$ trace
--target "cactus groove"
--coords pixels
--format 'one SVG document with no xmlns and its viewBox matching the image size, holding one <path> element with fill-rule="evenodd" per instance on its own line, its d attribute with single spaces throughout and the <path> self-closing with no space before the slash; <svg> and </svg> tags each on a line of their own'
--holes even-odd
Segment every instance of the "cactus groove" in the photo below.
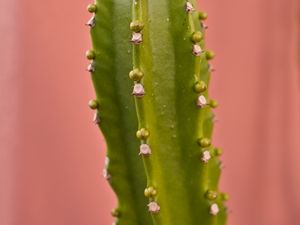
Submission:
<svg viewBox="0 0 300 225">
<path fill-rule="evenodd" d="M 203 22 L 207 17 L 206 13 L 196 11 L 196 0 L 99 0 L 88 6 L 88 11 L 92 14 L 87 23 L 91 33 L 93 48 L 85 53 L 90 63 L 87 69 L 91 74 L 97 98 L 89 102 L 89 107 L 95 111 L 95 122 L 101 129 L 107 144 L 107 160 L 104 174 L 118 197 L 118 208 L 111 214 L 116 217 L 115 225 L 226 225 L 227 211 L 224 203 L 229 197 L 218 190 L 218 183 L 221 171 L 221 163 L 219 157 L 222 151 L 214 146 L 212 138 L 214 116 L 212 109 L 217 107 L 217 102 L 209 97 L 208 91 L 212 68 L 208 62 L 214 58 L 214 53 L 206 49 L 204 40 L 206 26 Z"/>
</svg>

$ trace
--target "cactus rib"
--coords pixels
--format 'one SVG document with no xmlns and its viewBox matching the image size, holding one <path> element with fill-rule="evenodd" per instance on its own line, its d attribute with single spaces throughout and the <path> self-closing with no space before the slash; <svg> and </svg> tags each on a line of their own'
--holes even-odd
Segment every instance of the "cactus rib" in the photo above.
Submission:
<svg viewBox="0 0 300 225">
<path fill-rule="evenodd" d="M 137 124 L 134 109 L 134 102 L 129 94 L 129 89 L 132 83 L 124 76 L 130 67 L 131 58 L 130 51 L 130 44 L 128 39 L 129 33 L 127 30 L 127 25 L 129 21 L 130 9 L 130 4 L 125 1 L 120 0 L 108 1 L 102 1 L 98 0 L 96 3 L 97 11 L 95 14 L 95 26 L 91 28 L 91 34 L 93 45 L 93 51 L 94 58 L 92 62 L 94 66 L 94 70 L 91 75 L 96 93 L 98 105 L 97 113 L 99 113 L 101 120 L 99 124 L 104 135 L 107 145 L 107 155 L 109 162 L 105 175 L 109 180 L 110 184 L 117 195 L 119 203 L 118 208 L 113 215 L 118 217 L 115 224 L 122 225 L 152 225 L 151 218 L 145 210 L 147 203 L 143 197 L 143 188 L 146 184 L 145 176 L 142 163 L 139 159 L 136 153 L 138 142 L 131 137 L 134 136 Z"/>
</svg>

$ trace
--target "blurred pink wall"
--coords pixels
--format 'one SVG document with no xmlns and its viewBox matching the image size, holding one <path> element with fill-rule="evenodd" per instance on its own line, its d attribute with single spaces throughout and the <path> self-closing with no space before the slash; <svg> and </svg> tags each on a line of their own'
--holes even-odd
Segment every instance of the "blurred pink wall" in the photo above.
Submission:
<svg viewBox="0 0 300 225">
<path fill-rule="evenodd" d="M 90 45 L 88 31 L 83 24 L 89 16 L 85 9 L 89 2 L 85 0 L 46 1 L 30 0 L 0 0 L 0 7 L 0 167 L 0 225 L 98 225 L 111 224 L 110 210 L 116 205 L 113 194 L 101 175 L 105 151 L 105 147 L 97 129 L 91 122 L 92 113 L 87 106 L 88 100 L 94 96 L 89 76 L 85 71 L 87 62 L 84 57 L 84 52 Z M 218 122 L 215 131 L 215 142 L 224 148 L 224 169 L 221 186 L 232 195 L 229 204 L 231 210 L 229 224 L 234 225 L 293 225 L 300 224 L 300 162 L 300 145 L 298 141 L 300 135 L 299 84 L 299 74 L 297 60 L 298 21 L 296 0 L 226 0 L 201 0 L 201 8 L 209 12 L 208 46 L 218 53 L 213 65 L 217 70 L 213 78 L 211 94 L 219 101 L 221 106 L 217 111 Z"/>
</svg>

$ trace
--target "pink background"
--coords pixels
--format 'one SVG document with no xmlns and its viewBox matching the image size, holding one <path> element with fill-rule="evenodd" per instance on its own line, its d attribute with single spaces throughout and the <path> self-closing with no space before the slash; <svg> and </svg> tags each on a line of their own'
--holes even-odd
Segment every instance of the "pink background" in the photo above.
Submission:
<svg viewBox="0 0 300 225">
<path fill-rule="evenodd" d="M 44 1 L 32 0 L 0 0 L 0 184 L 0 225 L 98 225 L 111 224 L 110 210 L 115 206 L 114 195 L 101 175 L 105 151 L 105 147 L 97 129 L 91 122 L 92 113 L 87 106 L 88 100 L 94 96 L 90 79 L 85 70 L 87 63 L 83 54 L 90 46 L 88 31 L 83 24 L 89 16 L 85 9 L 89 2 L 85 0 L 48 0 Z M 231 210 L 229 224 L 234 225 L 293 225 L 300 224 L 300 145 L 298 141 L 300 137 L 300 129 L 298 51 L 298 21 L 296 0 L 201 0 L 202 8 L 210 14 L 209 21 L 208 45 L 218 53 L 213 65 L 217 70 L 213 78 L 211 94 L 220 101 L 220 107 L 217 111 L 218 121 L 215 134 L 215 143 L 224 147 L 225 153 L 223 158 L 225 167 L 222 178 L 222 187 L 232 195 L 229 204 Z"/>
</svg>

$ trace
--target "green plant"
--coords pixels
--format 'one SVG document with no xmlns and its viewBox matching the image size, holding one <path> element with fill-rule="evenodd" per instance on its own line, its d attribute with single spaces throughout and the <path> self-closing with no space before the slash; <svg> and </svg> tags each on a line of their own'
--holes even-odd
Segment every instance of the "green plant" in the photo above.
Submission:
<svg viewBox="0 0 300 225">
<path fill-rule="evenodd" d="M 113 212 L 117 225 L 224 225 L 226 221 L 226 209 L 223 203 L 227 198 L 226 194 L 218 192 L 218 182 L 221 170 L 219 157 L 222 149 L 213 147 L 211 140 L 214 116 L 211 109 L 217 106 L 216 101 L 209 99 L 208 92 L 209 80 L 212 69 L 209 62 L 214 56 L 213 52 L 206 50 L 204 42 L 205 26 L 203 22 L 208 16 L 204 13 L 195 11 L 196 2 L 192 0 L 98 0 L 93 4 L 88 5 L 88 9 L 93 15 L 87 24 L 91 29 L 93 48 L 85 54 L 91 62 L 88 68 L 93 81 L 96 93 L 96 100 L 90 101 L 90 107 L 95 110 L 95 122 L 99 125 L 106 140 L 108 163 L 104 173 L 118 197 L 119 205 Z"/>
</svg>

